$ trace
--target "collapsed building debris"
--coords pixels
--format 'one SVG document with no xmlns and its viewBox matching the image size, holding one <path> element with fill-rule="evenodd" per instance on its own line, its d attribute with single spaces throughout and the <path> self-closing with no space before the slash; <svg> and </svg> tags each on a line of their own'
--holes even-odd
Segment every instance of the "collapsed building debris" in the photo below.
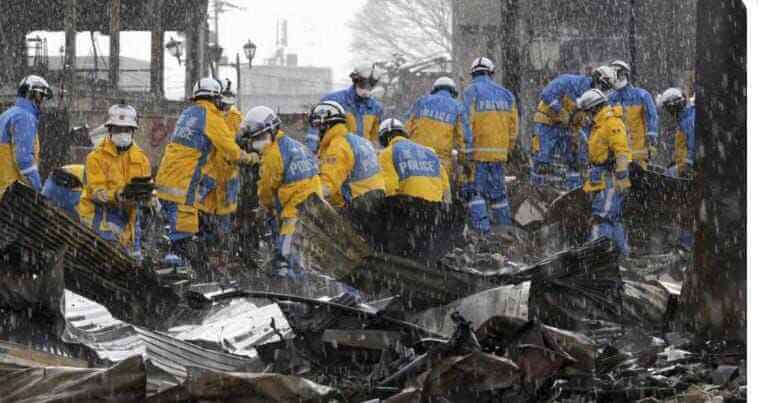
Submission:
<svg viewBox="0 0 758 403">
<path fill-rule="evenodd" d="M 120 249 L 104 240 L 88 228 L 74 221 L 60 210 L 54 207 L 43 197 L 27 186 L 16 182 L 4 193 L 0 202 L 0 239 L 4 250 L 11 248 L 29 253 L 38 254 L 44 251 L 64 251 L 60 258 L 64 271 L 63 277 L 66 288 L 105 305 L 118 317 L 133 323 L 161 327 L 164 319 L 174 312 L 180 298 L 169 287 L 161 285 L 149 269 L 138 266 L 135 260 L 128 256 Z"/>
</svg>

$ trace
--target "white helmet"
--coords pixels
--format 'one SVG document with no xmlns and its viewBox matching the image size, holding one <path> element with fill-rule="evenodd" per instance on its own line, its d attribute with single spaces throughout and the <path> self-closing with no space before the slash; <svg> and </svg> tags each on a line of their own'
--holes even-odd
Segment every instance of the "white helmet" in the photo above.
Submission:
<svg viewBox="0 0 758 403">
<path fill-rule="evenodd" d="M 615 69 L 609 66 L 600 66 L 593 70 L 591 75 L 592 79 L 592 83 L 594 88 L 598 88 L 603 91 L 608 91 L 614 88 L 617 80 L 617 75 Z"/>
<path fill-rule="evenodd" d="M 489 58 L 485 57 L 477 57 L 473 62 L 471 68 L 471 74 L 483 71 L 489 74 L 493 74 L 495 71 L 495 66 L 493 62 Z"/>
<path fill-rule="evenodd" d="M 389 143 L 390 139 L 390 134 L 398 131 L 407 136 L 407 132 L 403 124 L 400 120 L 393 118 L 388 118 L 381 122 L 378 135 L 380 143 L 383 147 L 387 147 Z"/>
<path fill-rule="evenodd" d="M 343 107 L 337 102 L 329 100 L 321 102 L 312 108 L 309 115 L 309 123 L 311 127 L 319 129 L 323 131 L 337 123 L 346 123 L 346 113 Z"/>
<path fill-rule="evenodd" d="M 231 80 L 225 78 L 225 85 L 222 81 L 221 103 L 228 105 L 234 105 L 236 102 L 236 96 L 235 92 L 231 89 Z"/>
<path fill-rule="evenodd" d="M 581 95 L 577 101 L 577 107 L 581 110 L 587 111 L 601 105 L 606 104 L 608 100 L 605 94 L 601 90 L 593 88 L 587 91 Z"/>
<path fill-rule="evenodd" d="M 625 62 L 621 60 L 615 60 L 609 65 L 620 71 L 624 71 L 628 74 L 631 70 L 630 66 Z"/>
<path fill-rule="evenodd" d="M 255 137 L 267 133 L 274 135 L 277 133 L 281 125 L 281 121 L 277 114 L 270 108 L 265 106 L 256 106 L 247 112 L 242 126 L 242 130 L 244 134 L 251 137 Z"/>
<path fill-rule="evenodd" d="M 202 96 L 214 98 L 216 97 L 220 97 L 222 90 L 220 82 L 216 79 L 211 77 L 205 77 L 196 82 L 193 88 L 193 98 L 201 97 Z"/>
<path fill-rule="evenodd" d="M 19 84 L 17 94 L 21 97 L 28 97 L 29 93 L 34 92 L 41 93 L 44 97 L 48 99 L 52 97 L 52 91 L 49 85 L 45 79 L 39 76 L 35 75 L 30 75 L 23 78 Z"/>
<path fill-rule="evenodd" d="M 455 98 L 458 95 L 455 83 L 452 79 L 446 76 L 444 76 L 439 78 L 433 83 L 433 87 L 432 91 L 433 93 L 437 91 L 443 89 L 447 89 Z"/>
<path fill-rule="evenodd" d="M 370 87 L 374 87 L 379 81 L 379 76 L 374 65 L 363 64 L 355 67 L 351 73 L 350 72 L 350 77 L 353 82 L 364 81 L 368 83 Z"/>
<path fill-rule="evenodd" d="M 138 128 L 138 118 L 136 109 L 130 105 L 124 104 L 123 103 L 111 106 L 108 112 L 108 119 L 104 126 L 107 127 L 115 126 L 124 127 L 130 127 L 136 129 Z"/>
<path fill-rule="evenodd" d="M 673 87 L 666 90 L 661 94 L 657 98 L 657 103 L 659 107 L 672 108 L 679 108 L 683 107 L 686 103 L 686 98 L 683 92 L 678 88 Z"/>
</svg>

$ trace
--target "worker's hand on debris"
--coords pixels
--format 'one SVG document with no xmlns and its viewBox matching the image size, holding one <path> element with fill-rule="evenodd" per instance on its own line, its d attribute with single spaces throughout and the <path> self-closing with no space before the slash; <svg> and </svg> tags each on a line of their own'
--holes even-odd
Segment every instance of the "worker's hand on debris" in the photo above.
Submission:
<svg viewBox="0 0 758 403">
<path fill-rule="evenodd" d="M 239 162 L 239 163 L 243 165 L 253 165 L 258 164 L 260 160 L 260 156 L 256 153 L 250 153 L 242 150 Z"/>
<path fill-rule="evenodd" d="M 653 145 L 651 145 L 648 147 L 649 153 L 649 158 L 652 159 L 656 157 L 658 153 L 658 151 L 657 146 Z"/>
</svg>

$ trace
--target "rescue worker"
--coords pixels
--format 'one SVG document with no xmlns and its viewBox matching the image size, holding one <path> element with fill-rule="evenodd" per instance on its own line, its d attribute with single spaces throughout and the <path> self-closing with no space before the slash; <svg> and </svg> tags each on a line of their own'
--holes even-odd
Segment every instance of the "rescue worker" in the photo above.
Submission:
<svg viewBox="0 0 758 403">
<path fill-rule="evenodd" d="M 168 236 L 171 243 L 171 254 L 187 259 L 192 258 L 190 251 L 190 244 L 194 235 L 199 232 L 199 219 L 196 201 L 203 198 L 211 190 L 206 186 L 200 186 L 202 175 L 214 151 L 224 160 L 233 163 L 252 163 L 254 157 L 240 149 L 237 145 L 221 110 L 221 95 L 222 89 L 218 81 L 209 77 L 198 80 L 193 89 L 193 105 L 185 109 L 180 116 L 166 148 L 156 176 L 157 194 L 161 204 L 163 214 L 169 226 Z"/>
<path fill-rule="evenodd" d="M 537 109 L 534 116 L 535 132 L 532 138 L 532 165 L 530 175 L 531 183 L 538 186 L 546 185 L 547 174 L 557 175 L 562 178 L 563 183 L 557 186 L 570 190 L 581 186 L 581 171 L 586 162 L 586 156 L 584 150 L 586 140 L 581 137 L 580 123 L 582 119 L 576 107 L 577 99 L 590 88 L 597 88 L 604 92 L 610 91 L 615 81 L 615 70 L 608 66 L 599 66 L 589 75 L 563 74 L 552 80 L 541 92 Z"/>
<path fill-rule="evenodd" d="M 298 255 L 292 248 L 292 238 L 297 220 L 299 206 L 312 195 L 322 196 L 318 165 L 314 156 L 303 144 L 285 134 L 280 130 L 281 122 L 274 110 L 264 106 L 257 106 L 248 111 L 243 122 L 243 135 L 251 139 L 253 149 L 261 155 L 260 176 L 257 185 L 259 203 L 267 212 L 275 217 L 276 227 L 276 255 L 272 262 L 273 275 L 282 277 L 286 276 L 295 277 L 301 275 L 302 269 Z"/>
<path fill-rule="evenodd" d="M 222 239 L 232 231 L 232 214 L 237 211 L 238 197 L 241 183 L 238 163 L 225 160 L 222 152 L 218 149 L 214 149 L 210 155 L 208 164 L 204 168 L 200 186 L 200 190 L 196 206 L 200 212 L 199 221 L 199 227 L 203 238 L 207 241 L 214 242 Z M 235 106 L 236 96 L 231 89 L 231 82 L 227 79 L 225 84 L 219 81 L 223 88 L 221 96 L 220 108 L 223 113 L 224 120 L 229 130 L 225 132 L 236 142 L 236 136 L 240 129 L 242 121 L 241 111 Z M 253 155 L 253 162 L 258 158 Z"/>
<path fill-rule="evenodd" d="M 458 95 L 455 83 L 450 77 L 440 77 L 434 82 L 431 94 L 422 97 L 417 100 L 409 112 L 406 122 L 410 140 L 433 149 L 440 159 L 449 176 L 454 175 L 453 149 L 461 159 L 464 157 L 466 149 L 471 147 L 472 141 L 471 129 L 466 111 L 462 103 L 456 99 Z"/>
<path fill-rule="evenodd" d="M 677 122 L 677 130 L 675 134 L 674 161 L 674 166 L 667 172 L 673 176 L 685 177 L 691 175 L 694 164 L 696 153 L 695 122 L 695 104 L 688 104 L 686 97 L 679 88 L 669 88 L 660 95 L 659 102 L 660 106 L 673 116 Z"/>
<path fill-rule="evenodd" d="M 693 173 L 694 163 L 696 155 L 695 110 L 695 105 L 688 102 L 683 92 L 678 88 L 669 88 L 660 95 L 659 102 L 660 106 L 673 116 L 677 122 L 677 129 L 675 134 L 674 155 L 674 165 L 667 171 L 668 175 L 676 177 L 691 177 Z M 692 231 L 693 223 L 686 213 L 681 218 L 684 222 L 679 225 L 679 245 L 686 250 L 691 250 L 694 245 L 694 239 Z"/>
<path fill-rule="evenodd" d="M 470 173 L 467 183 L 462 190 L 463 195 L 467 202 L 472 228 L 480 234 L 488 234 L 491 228 L 488 203 L 496 224 L 496 233 L 511 233 L 513 229 L 509 201 L 505 181 L 505 171 L 504 166 L 518 142 L 519 119 L 516 99 L 510 91 L 497 84 L 493 79 L 496 65 L 487 57 L 478 57 L 473 62 L 471 68 L 472 83 L 464 90 L 463 101 L 471 125 L 472 145 L 466 151 L 466 158 Z"/>
<path fill-rule="evenodd" d="M 623 119 L 628 131 L 628 136 L 632 153 L 632 159 L 645 169 L 650 158 L 656 154 L 656 150 L 658 135 L 658 118 L 656 106 L 650 93 L 642 88 L 633 86 L 629 80 L 631 71 L 629 65 L 623 61 L 617 60 L 610 64 L 616 71 L 616 79 L 614 83 L 614 90 L 608 96 L 610 105 L 621 105 L 623 109 Z"/>
<path fill-rule="evenodd" d="M 109 117 L 105 125 L 109 134 L 87 157 L 85 167 L 85 185 L 78 206 L 78 211 L 81 221 L 106 240 L 117 242 L 128 250 L 132 251 L 139 233 L 137 226 L 137 211 L 139 202 L 149 202 L 152 197 L 151 187 L 138 195 L 130 191 L 134 178 L 145 178 L 151 175 L 150 163 L 146 154 L 134 141 L 134 133 L 138 127 L 136 110 L 132 106 L 124 104 L 112 105 L 108 112 Z"/>
<path fill-rule="evenodd" d="M 70 217 L 76 221 L 79 221 L 77 206 L 79 202 L 83 188 L 84 178 L 84 165 L 80 164 L 70 164 L 54 169 L 47 178 L 40 193 L 53 203 L 52 204 L 61 209 Z"/>
<path fill-rule="evenodd" d="M 39 157 L 39 140 L 37 132 L 40 114 L 44 107 L 44 102 L 52 97 L 52 92 L 47 82 L 41 77 L 34 75 L 23 78 L 18 87 L 15 105 L 10 108 L 0 115 L 0 197 L 14 181 L 21 181 L 38 191 L 43 187 L 38 169 Z"/>
<path fill-rule="evenodd" d="M 383 110 L 382 104 L 370 94 L 379 79 L 373 65 L 362 65 L 355 68 L 350 74 L 352 85 L 348 88 L 330 93 L 321 98 L 320 102 L 329 101 L 334 101 L 340 104 L 346 111 L 346 124 L 350 132 L 376 143 L 378 138 L 378 129 L 382 118 Z M 316 129 L 311 128 L 306 136 L 305 143 L 312 152 L 316 153 L 318 149 L 319 135 Z"/>
<path fill-rule="evenodd" d="M 440 160 L 432 149 L 416 143 L 408 139 L 408 134 L 402 123 L 396 119 L 386 119 L 381 124 L 379 141 L 384 148 L 380 153 L 379 158 L 387 195 L 382 222 L 383 230 L 377 234 L 377 248 L 386 252 L 419 258 L 429 254 L 429 249 L 433 248 L 433 232 L 440 221 L 446 205 L 450 202 L 450 182 Z"/>
<path fill-rule="evenodd" d="M 357 203 L 365 197 L 374 200 L 384 198 L 384 182 L 381 174 L 376 152 L 371 142 L 350 132 L 346 125 L 346 114 L 341 105 L 333 101 L 326 101 L 318 104 L 311 110 L 309 120 L 311 128 L 318 130 L 320 138 L 319 151 L 318 155 L 320 163 L 320 177 L 324 196 L 334 207 L 341 208 Z"/>
<path fill-rule="evenodd" d="M 577 108 L 587 113 L 588 147 L 588 154 L 590 166 L 588 178 L 583 187 L 584 191 L 592 195 L 592 223 L 590 239 L 593 240 L 603 236 L 612 239 L 616 248 L 622 255 L 627 256 L 629 252 L 623 222 L 623 205 L 626 191 L 631 186 L 628 168 L 631 157 L 625 126 L 622 120 L 623 113 L 620 106 L 610 106 L 606 95 L 598 89 L 589 89 L 577 101 Z"/>
</svg>

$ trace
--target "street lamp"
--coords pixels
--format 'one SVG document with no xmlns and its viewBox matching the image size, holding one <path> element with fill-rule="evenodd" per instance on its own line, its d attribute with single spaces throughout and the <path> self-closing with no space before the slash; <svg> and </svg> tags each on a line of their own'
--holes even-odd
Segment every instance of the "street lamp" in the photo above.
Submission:
<svg viewBox="0 0 758 403">
<path fill-rule="evenodd" d="M 249 64 L 249 67 L 251 67 L 253 58 L 254 58 L 257 48 L 257 46 L 250 40 L 248 40 L 243 46 L 243 50 L 245 55 L 248 60 Z"/>
<path fill-rule="evenodd" d="M 165 46 L 171 55 L 177 59 L 180 66 L 181 64 L 181 58 L 183 54 L 183 45 L 182 41 L 178 41 L 171 37 L 169 42 Z"/>
</svg>

